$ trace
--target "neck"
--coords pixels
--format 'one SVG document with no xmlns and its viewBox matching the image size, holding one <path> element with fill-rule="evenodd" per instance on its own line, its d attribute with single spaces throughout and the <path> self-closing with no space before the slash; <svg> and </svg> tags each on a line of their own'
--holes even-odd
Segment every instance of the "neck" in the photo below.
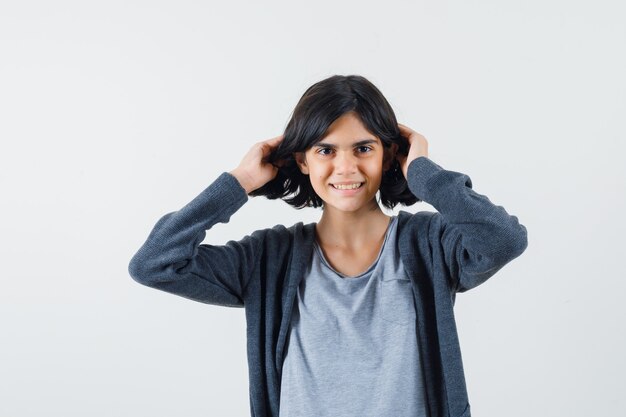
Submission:
<svg viewBox="0 0 626 417">
<path fill-rule="evenodd" d="M 362 208 L 355 212 L 348 212 L 337 210 L 331 207 L 326 207 L 319 222 L 316 224 L 316 232 L 318 240 L 322 245 L 349 248 L 357 248 L 364 245 L 369 245 L 374 240 L 380 239 L 385 233 L 389 224 L 390 216 L 385 215 L 376 201 L 372 200 L 373 204 Z"/>
</svg>

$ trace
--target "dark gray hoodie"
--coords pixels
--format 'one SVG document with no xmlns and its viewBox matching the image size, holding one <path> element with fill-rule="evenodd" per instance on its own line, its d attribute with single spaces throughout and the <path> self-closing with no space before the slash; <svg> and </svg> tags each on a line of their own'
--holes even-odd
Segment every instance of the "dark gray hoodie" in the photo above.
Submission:
<svg viewBox="0 0 626 417">
<path fill-rule="evenodd" d="M 183 208 L 159 219 L 145 242 L 131 260 L 128 269 L 132 278 L 141 284 L 203 303 L 233 307 L 244 307 L 247 321 L 247 347 L 251 416 L 256 417 L 275 417 L 279 415 L 281 371 L 286 340 L 298 285 L 311 258 L 315 236 L 315 223 L 304 224 L 300 222 L 288 228 L 282 225 L 256 231 L 240 240 L 220 245 L 202 244 L 207 231 L 218 222 L 227 223 L 232 215 L 248 200 L 248 196 L 234 176 L 225 172 Z M 423 361 L 428 406 L 431 417 L 471 417 L 453 308 L 457 292 L 464 292 L 483 283 L 509 262 L 523 253 L 527 246 L 527 231 L 516 216 L 509 215 L 502 206 L 494 205 L 486 196 L 473 192 L 471 179 L 465 174 L 444 169 L 426 156 L 411 161 L 408 170 L 408 184 L 412 193 L 435 208 L 438 212 L 423 211 L 413 214 L 401 210 L 398 215 L 397 247 L 406 270 L 412 280 L 417 316 L 416 331 Z"/>
</svg>

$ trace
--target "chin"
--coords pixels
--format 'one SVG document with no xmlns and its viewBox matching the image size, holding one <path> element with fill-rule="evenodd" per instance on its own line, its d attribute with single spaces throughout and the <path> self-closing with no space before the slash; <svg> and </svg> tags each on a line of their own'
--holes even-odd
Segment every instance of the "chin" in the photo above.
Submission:
<svg viewBox="0 0 626 417">
<path fill-rule="evenodd" d="M 339 204 L 335 204 L 327 202 L 324 203 L 326 207 L 331 207 L 335 210 L 348 213 L 349 212 L 356 212 L 365 209 L 373 204 L 371 200 L 368 202 L 359 202 Z"/>
</svg>

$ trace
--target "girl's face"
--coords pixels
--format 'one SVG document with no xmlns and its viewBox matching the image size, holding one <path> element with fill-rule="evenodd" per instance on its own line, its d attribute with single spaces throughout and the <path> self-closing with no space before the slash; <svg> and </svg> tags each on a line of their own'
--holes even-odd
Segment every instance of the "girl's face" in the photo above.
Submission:
<svg viewBox="0 0 626 417">
<path fill-rule="evenodd" d="M 368 132 L 356 113 L 348 112 L 333 122 L 329 128 L 325 137 L 303 153 L 299 153 L 294 156 L 302 173 L 309 176 L 313 188 L 325 204 L 324 210 L 337 210 L 345 212 L 357 212 L 361 210 L 368 210 L 377 204 L 375 197 L 381 183 L 383 171 L 389 166 L 390 156 L 385 150 L 379 138 Z"/>
</svg>

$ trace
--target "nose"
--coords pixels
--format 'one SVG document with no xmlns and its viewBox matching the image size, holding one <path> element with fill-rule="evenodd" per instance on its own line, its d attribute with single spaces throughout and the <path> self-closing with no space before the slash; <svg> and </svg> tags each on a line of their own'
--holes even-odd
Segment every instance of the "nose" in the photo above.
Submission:
<svg viewBox="0 0 626 417">
<path fill-rule="evenodd" d="M 350 152 L 338 152 L 337 156 L 335 159 L 335 170 L 337 174 L 349 176 L 357 172 L 357 157 Z"/>
</svg>

